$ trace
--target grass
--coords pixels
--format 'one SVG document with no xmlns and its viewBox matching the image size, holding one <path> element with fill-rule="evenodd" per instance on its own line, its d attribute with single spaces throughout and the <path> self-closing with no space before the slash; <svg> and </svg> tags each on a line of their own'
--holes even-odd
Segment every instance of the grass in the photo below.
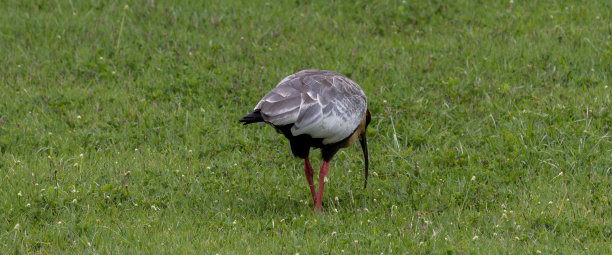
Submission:
<svg viewBox="0 0 612 255">
<path fill-rule="evenodd" d="M 329 254 L 422 253 L 606 254 L 612 252 L 612 148 L 611 129 L 612 22 L 610 1 L 383 1 L 367 3 L 360 1 L 230 1 L 216 2 L 182 1 L 172 4 L 162 1 L 3 1 L 0 15 L 0 253 L 206 253 L 213 254 L 274 253 Z M 287 141 L 265 125 L 240 126 L 237 121 L 285 76 L 308 67 L 342 72 L 360 84 L 368 96 L 373 119 L 368 132 L 372 168 L 368 189 L 362 189 L 363 163 L 358 145 L 342 150 L 332 162 L 321 215 L 314 215 L 301 161 L 293 158 Z M 320 165 L 319 152 L 313 152 L 315 169 Z"/>
</svg>

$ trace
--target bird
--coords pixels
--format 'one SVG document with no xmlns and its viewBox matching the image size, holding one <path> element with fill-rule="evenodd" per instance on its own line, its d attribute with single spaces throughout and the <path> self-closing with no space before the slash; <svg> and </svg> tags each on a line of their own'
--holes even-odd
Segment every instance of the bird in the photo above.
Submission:
<svg viewBox="0 0 612 255">
<path fill-rule="evenodd" d="M 283 134 L 289 141 L 293 155 L 304 160 L 304 168 L 308 184 L 313 200 L 315 213 L 321 213 L 324 186 L 327 179 L 330 161 L 339 150 L 349 146 L 359 139 L 364 158 L 365 170 L 364 189 L 367 188 L 369 161 L 367 145 L 366 130 L 371 120 L 371 115 L 367 105 L 367 97 L 358 84 L 340 73 L 324 70 L 306 69 L 290 75 L 281 80 L 276 87 L 266 94 L 258 103 L 251 112 L 238 121 L 245 125 L 253 123 L 264 122 L 274 127 L 277 132 Z M 323 162 L 319 172 L 319 186 L 317 193 L 314 188 L 313 177 L 314 172 L 309 160 L 310 148 L 321 149 Z"/>
</svg>

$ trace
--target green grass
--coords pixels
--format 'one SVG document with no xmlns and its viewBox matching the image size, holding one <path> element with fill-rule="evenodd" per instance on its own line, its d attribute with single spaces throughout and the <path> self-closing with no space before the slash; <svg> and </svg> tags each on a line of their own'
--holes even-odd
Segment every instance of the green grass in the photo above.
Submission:
<svg viewBox="0 0 612 255">
<path fill-rule="evenodd" d="M 318 254 L 432 253 L 599 254 L 612 253 L 612 134 L 611 127 L 612 22 L 610 1 L 370 1 L 220 1 L 215 3 L 151 1 L 32 1 L 2 0 L 0 4 L 0 213 L 0 253 L 93 253 Z M 287 141 L 266 125 L 241 126 L 237 121 L 285 76 L 308 67 L 342 72 L 360 84 L 367 94 L 373 119 L 368 131 L 372 170 L 368 188 L 363 190 L 363 159 L 358 145 L 340 151 L 330 165 L 330 183 L 326 186 L 323 214 L 315 216 L 301 161 L 292 157 Z M 313 153 L 315 169 L 321 165 L 318 151 Z"/>
</svg>

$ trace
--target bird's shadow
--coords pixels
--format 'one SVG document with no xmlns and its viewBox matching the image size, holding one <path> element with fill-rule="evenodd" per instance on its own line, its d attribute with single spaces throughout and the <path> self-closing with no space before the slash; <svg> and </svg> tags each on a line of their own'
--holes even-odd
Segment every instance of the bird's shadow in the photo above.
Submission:
<svg viewBox="0 0 612 255">
<path fill-rule="evenodd" d="M 312 214 L 314 209 L 314 203 L 309 192 L 305 191 L 304 194 L 295 194 L 295 196 L 284 196 L 279 192 L 272 192 L 268 194 L 261 193 L 252 195 L 249 199 L 245 199 L 242 206 L 238 209 L 240 214 L 249 215 L 257 217 L 270 217 L 270 215 L 281 215 L 285 217 L 300 216 L 308 213 Z M 361 191 L 356 191 L 351 194 L 344 192 L 326 192 L 323 199 L 322 208 L 323 213 L 330 212 L 332 208 L 347 211 L 356 211 L 362 207 L 361 205 L 363 201 L 367 200 L 367 194 Z M 337 201 L 334 199 L 338 197 Z"/>
</svg>

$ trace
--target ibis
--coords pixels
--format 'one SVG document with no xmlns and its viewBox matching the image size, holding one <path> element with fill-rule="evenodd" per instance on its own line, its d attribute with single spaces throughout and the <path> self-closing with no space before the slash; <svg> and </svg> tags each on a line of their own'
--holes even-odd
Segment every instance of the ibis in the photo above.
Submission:
<svg viewBox="0 0 612 255">
<path fill-rule="evenodd" d="M 371 119 L 370 113 L 367 107 L 367 99 L 365 94 L 358 84 L 345 76 L 336 72 L 324 70 L 302 70 L 281 80 L 278 85 L 263 97 L 255 107 L 253 111 L 239 120 L 245 125 L 253 123 L 262 122 L 269 124 L 288 139 L 293 155 L 304 160 L 304 167 L 306 176 L 315 207 L 313 212 L 321 212 L 324 187 L 327 180 L 329 164 L 333 156 L 342 148 L 347 147 L 359 139 L 363 153 L 365 166 L 365 173 L 364 188 L 367 187 L 369 160 L 366 136 L 366 131 Z M 313 171 L 309 161 L 309 153 L 311 148 L 320 148 L 322 153 L 323 164 L 319 172 L 319 180 L 318 193 L 314 190 Z"/>
</svg>

